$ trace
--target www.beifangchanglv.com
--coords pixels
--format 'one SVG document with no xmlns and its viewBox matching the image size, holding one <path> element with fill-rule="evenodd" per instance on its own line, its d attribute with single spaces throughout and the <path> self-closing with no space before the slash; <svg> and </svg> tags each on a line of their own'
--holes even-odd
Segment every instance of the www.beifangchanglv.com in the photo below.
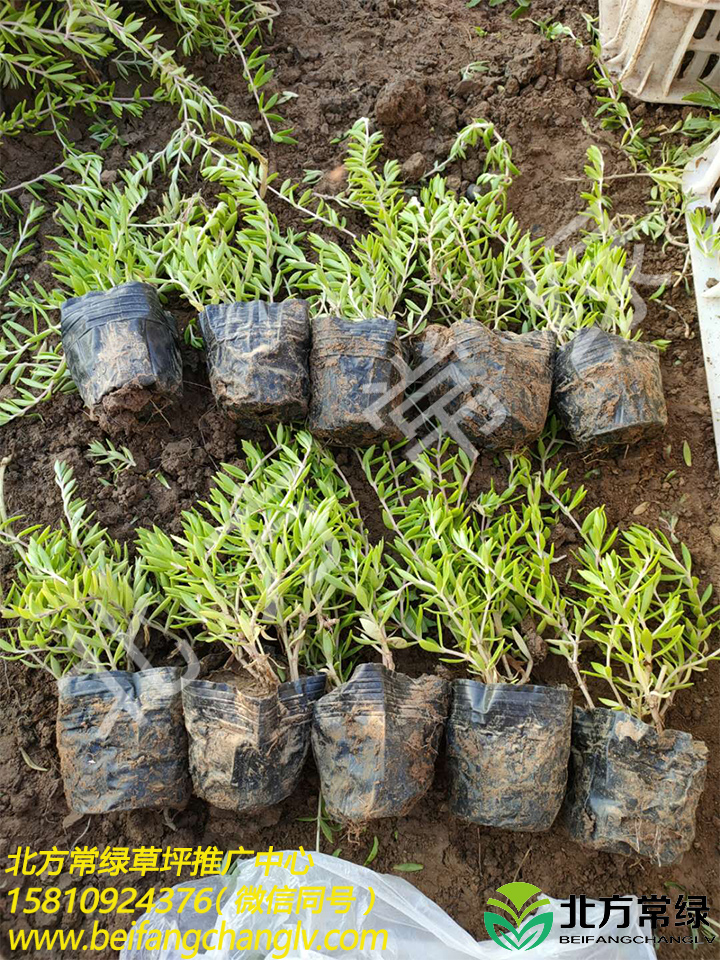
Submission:
<svg viewBox="0 0 720 960">
<path fill-rule="evenodd" d="M 318 930 L 306 931 L 299 922 L 294 927 L 272 931 L 268 928 L 257 930 L 235 929 L 222 920 L 220 926 L 205 930 L 193 929 L 185 931 L 152 929 L 146 920 L 134 924 L 128 929 L 108 930 L 95 921 L 91 931 L 67 931 L 9 930 L 10 950 L 24 956 L 35 956 L 35 951 L 46 950 L 67 951 L 68 958 L 74 960 L 83 952 L 144 948 L 148 952 L 173 949 L 181 960 L 194 960 L 202 950 L 208 953 L 222 949 L 233 949 L 237 951 L 263 951 L 276 960 L 284 960 L 291 950 L 321 948 L 329 952 L 347 952 L 358 948 L 381 951 L 387 948 L 388 935 L 385 929 L 364 931 L 331 929 L 323 936 Z"/>
</svg>

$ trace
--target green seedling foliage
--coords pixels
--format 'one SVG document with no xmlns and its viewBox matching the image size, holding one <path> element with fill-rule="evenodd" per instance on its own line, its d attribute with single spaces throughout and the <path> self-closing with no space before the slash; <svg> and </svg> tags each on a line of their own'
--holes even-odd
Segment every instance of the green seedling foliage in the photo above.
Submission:
<svg viewBox="0 0 720 960">
<path fill-rule="evenodd" d="M 61 495 L 63 515 L 60 525 L 43 527 L 36 525 L 18 529 L 19 517 L 8 516 L 0 479 L 0 544 L 10 548 L 16 556 L 16 577 L 0 606 L 0 615 L 7 625 L 0 640 L 0 655 L 4 659 L 20 661 L 27 666 L 43 668 L 58 679 L 70 670 L 92 672 L 102 669 L 124 669 L 128 667 L 130 646 L 139 632 L 161 615 L 162 605 L 139 564 L 130 560 L 127 546 L 121 546 L 87 511 L 87 502 L 76 496 L 76 482 L 70 467 L 58 461 L 55 466 L 55 479 Z M 0 478 L 5 474 L 6 460 L 0 466 Z"/>
<path fill-rule="evenodd" d="M 335 684 L 341 682 L 353 661 L 353 645 L 340 635 L 352 616 L 351 602 L 341 580 L 347 557 L 367 548 L 366 537 L 349 488 L 333 460 L 306 431 L 291 432 L 280 426 L 272 436 L 272 449 L 265 453 L 258 445 L 243 441 L 243 465 L 225 464 L 215 478 L 209 499 L 182 514 L 182 535 L 171 537 L 158 528 L 138 533 L 143 568 L 157 575 L 163 594 L 173 601 L 170 623 L 195 629 L 195 643 L 221 642 L 235 660 L 262 684 L 272 687 L 287 676 L 294 681 L 303 671 L 325 670 Z"/>
</svg>

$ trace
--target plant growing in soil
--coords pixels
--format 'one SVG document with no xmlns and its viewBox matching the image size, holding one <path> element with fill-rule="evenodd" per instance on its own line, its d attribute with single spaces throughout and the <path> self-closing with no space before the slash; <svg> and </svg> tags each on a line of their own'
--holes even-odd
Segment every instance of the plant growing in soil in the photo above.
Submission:
<svg viewBox="0 0 720 960">
<path fill-rule="evenodd" d="M 86 502 L 76 496 L 76 482 L 71 469 L 59 461 L 55 466 L 55 479 L 62 497 L 63 519 L 56 528 L 33 526 L 16 530 L 19 517 L 8 516 L 4 498 L 4 476 L 8 461 L 7 457 L 0 465 L 0 543 L 13 550 L 17 558 L 17 576 L 3 600 L 0 612 L 4 620 L 13 622 L 0 640 L 1 657 L 48 670 L 57 680 L 69 671 L 91 673 L 101 669 L 124 669 L 129 662 L 130 645 L 138 633 L 159 616 L 161 606 L 139 565 L 129 559 L 127 548 L 111 538 L 105 529 L 88 514 Z"/>
<path fill-rule="evenodd" d="M 601 704 L 653 723 L 660 733 L 676 692 L 691 685 L 694 672 L 706 670 L 711 661 L 720 657 L 720 643 L 714 649 L 709 641 L 718 627 L 717 615 L 720 607 L 709 607 L 713 586 L 701 593 L 698 578 L 692 574 L 692 558 L 684 543 L 675 548 L 664 534 L 636 524 L 624 531 L 609 529 L 604 507 L 595 508 L 581 521 L 576 514 L 586 495 L 584 486 L 572 491 L 567 482 L 567 471 L 559 466 L 538 471 L 527 478 L 528 549 L 522 575 L 515 577 L 515 589 L 520 592 L 537 619 L 537 629 L 554 652 L 565 657 L 590 709 L 595 706 L 583 676 L 599 677 L 609 685 L 611 697 L 599 698 Z M 566 580 L 562 584 L 553 571 L 559 560 L 550 537 L 559 520 L 564 522 L 580 545 L 570 558 Z M 593 662 L 591 670 L 582 669 L 581 649 L 596 645 L 604 658 Z"/>
<path fill-rule="evenodd" d="M 610 687 L 611 697 L 598 699 L 604 705 L 652 723 L 660 733 L 678 691 L 691 687 L 696 673 L 706 671 L 712 661 L 720 658 L 720 640 L 717 636 L 719 606 L 709 607 L 713 589 L 711 584 L 701 594 L 698 577 L 693 574 L 691 554 L 683 543 L 677 551 L 662 532 L 635 525 L 620 533 L 613 531 L 608 534 L 604 509 L 598 508 L 590 513 L 582 525 L 584 543 L 578 552 L 577 587 L 593 614 L 588 634 L 603 654 L 602 660 L 594 661 L 588 675 L 602 679 Z"/>
<path fill-rule="evenodd" d="M 292 435 L 282 426 L 274 433 L 269 453 L 249 441 L 243 442 L 244 465 L 225 465 L 216 476 L 209 499 L 183 514 L 183 535 L 170 537 L 157 528 L 138 533 L 143 566 L 158 576 L 162 591 L 174 601 L 170 621 L 179 626 L 197 628 L 195 643 L 220 642 L 228 649 L 231 658 L 263 687 L 271 690 L 284 679 L 299 680 L 301 670 L 314 669 L 321 663 L 331 676 L 338 676 L 337 649 L 332 641 L 337 620 L 345 616 L 346 598 L 336 585 L 345 551 L 361 539 L 361 524 L 349 489 L 332 460 L 305 430 Z"/>
<path fill-rule="evenodd" d="M 389 571 L 397 589 L 397 620 L 403 631 L 423 649 L 439 654 L 447 662 L 466 665 L 469 671 L 487 683 L 527 681 L 532 667 L 532 656 L 519 629 L 526 612 L 522 596 L 515 593 L 513 580 L 518 561 L 518 549 L 524 542 L 527 524 L 517 513 L 503 512 L 500 508 L 522 493 L 519 472 L 527 470 L 527 461 L 512 475 L 503 494 L 491 493 L 484 501 L 484 514 L 480 525 L 473 522 L 467 490 L 474 463 L 447 438 L 435 449 L 423 452 L 413 463 L 398 456 L 401 447 L 370 448 L 362 457 L 363 468 L 381 503 L 386 526 L 396 535 L 392 544 L 398 556 L 388 558 Z"/>
<path fill-rule="evenodd" d="M 399 449 L 369 450 L 362 458 L 366 474 L 381 501 L 385 523 L 395 535 L 390 573 L 399 590 L 398 618 L 408 636 L 446 662 L 464 665 L 472 679 L 456 679 L 446 733 L 451 809 L 457 816 L 482 824 L 529 831 L 548 829 L 558 812 L 565 788 L 570 740 L 572 696 L 569 690 L 528 685 L 534 659 L 543 659 L 547 649 L 530 619 L 526 588 L 517 588 L 526 581 L 531 521 L 525 502 L 530 480 L 530 464 L 524 457 L 512 462 L 507 485 L 500 493 L 493 486 L 472 505 L 468 491 L 474 463 L 447 438 L 434 449 L 424 450 L 413 463 L 399 458 Z"/>
</svg>

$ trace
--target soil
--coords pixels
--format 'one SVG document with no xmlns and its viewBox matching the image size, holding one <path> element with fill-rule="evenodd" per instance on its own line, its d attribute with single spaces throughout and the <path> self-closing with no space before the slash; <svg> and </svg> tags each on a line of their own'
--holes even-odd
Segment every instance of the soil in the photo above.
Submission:
<svg viewBox="0 0 720 960">
<path fill-rule="evenodd" d="M 410 179 L 445 157 L 458 128 L 476 116 L 497 122 L 522 173 L 511 188 L 510 203 L 523 225 L 539 236 L 567 240 L 578 230 L 586 148 L 596 142 L 603 148 L 607 174 L 631 172 L 613 134 L 599 127 L 586 47 L 543 39 L 529 20 L 510 20 L 510 3 L 472 7 L 453 0 L 296 0 L 277 18 L 269 51 L 277 89 L 298 93 L 282 109 L 295 128 L 298 147 L 269 144 L 258 119 L 256 143 L 283 178 L 310 169 L 325 171 L 318 190 L 330 193 L 342 184 L 341 148 L 335 142 L 360 115 L 374 117 L 377 104 L 388 157 L 398 157 Z M 667 724 L 709 744 L 709 776 L 698 808 L 696 841 L 677 865 L 659 869 L 647 860 L 595 852 L 569 841 L 557 823 L 547 834 L 527 835 L 470 826 L 448 815 L 446 772 L 441 759 L 433 788 L 405 818 L 376 822 L 358 838 L 336 830 L 332 843 L 321 836 L 322 849 L 362 863 L 377 836 L 376 871 L 389 872 L 404 862 L 422 863 L 423 871 L 405 875 L 477 938 L 483 937 L 482 906 L 500 884 L 524 879 L 553 896 L 676 895 L 675 882 L 692 895 L 706 896 L 718 917 L 719 668 L 715 666 L 678 695 Z M 215 410 L 201 354 L 184 348 L 184 402 L 155 411 L 127 440 L 137 463 L 108 487 L 98 483 L 110 473 L 85 458 L 89 443 L 103 436 L 75 393 L 54 398 L 35 420 L 23 419 L 1 429 L 0 454 L 14 456 L 5 479 L 10 510 L 40 524 L 57 521 L 61 503 L 52 482 L 53 461 L 60 458 L 74 466 L 80 490 L 115 536 L 130 542 L 136 525 L 156 523 L 178 533 L 180 511 L 204 494 L 221 460 L 238 458 L 238 437 L 256 435 Z M 267 848 L 315 848 L 318 777 L 310 760 L 297 790 L 282 804 L 250 818 L 212 807 L 197 798 L 172 818 L 151 810 L 87 817 L 67 816 L 55 743 L 56 690 L 48 677 L 5 663 L 0 668 L 0 815 L 0 855 L 22 845 L 42 850 L 75 846 Z M 669 418 L 664 435 L 638 446 L 584 454 L 569 448 L 565 457 L 572 482 L 588 485 L 587 507 L 606 503 L 609 523 L 657 525 L 689 544 L 700 580 L 720 586 L 720 530 L 717 519 L 718 477 L 694 298 L 682 282 L 660 301 L 649 301 L 642 324 L 645 338 L 670 341 L 661 361 Z M 257 116 L 235 60 L 194 57 L 190 65 L 242 119 Z M 129 150 L 151 152 L 163 143 L 174 122 L 168 105 L 158 104 L 140 121 L 123 122 L 128 146 L 110 149 L 105 175 L 122 168 Z M 51 168 L 58 160 L 54 139 L 21 138 L 2 145 L 5 181 L 11 185 Z M 683 251 L 636 244 L 633 253 L 644 256 L 633 281 L 642 299 L 658 285 L 657 274 L 676 276 L 683 266 Z M 372 533 L 384 532 L 379 510 L 350 451 L 338 452 L 340 463 L 354 485 Z M 647 182 L 629 177 L 609 183 L 615 210 L 631 213 L 646 210 Z M 581 6 L 552 0 L 532 0 L 532 19 L 558 18 L 584 37 Z M 51 287 L 51 269 L 42 257 L 55 227 L 48 218 L 39 235 L 43 247 L 25 256 L 23 266 L 32 279 Z M 689 109 L 629 103 L 647 127 L 672 126 Z M 452 188 L 463 190 L 480 173 L 480 161 L 472 155 L 447 170 Z M 411 650 L 398 653 L 397 668 L 415 677 L 438 667 L 435 660 Z M 550 656 L 535 672 L 535 682 L 572 683 L 563 665 Z M 502 476 L 494 456 L 484 455 L 473 480 L 475 492 Z M 69 136 L 95 150 L 83 116 L 72 122 Z M 122 877 L 122 885 L 152 886 L 159 875 L 134 872 Z M 97 878 L 62 875 L 60 885 L 96 886 Z M 661 946 L 661 957 L 689 957 L 688 946 Z M 462 79 L 467 63 L 486 60 L 485 72 Z M 92 918 L 62 917 L 61 926 L 91 926 Z M 708 945 L 692 954 L 698 958 L 719 956 L 718 947 Z M 11 558 L 2 556 L 2 577 L 11 575 Z M 189 310 L 170 303 L 182 323 Z M 5 938 L 11 921 L 3 914 L 0 935 Z M 17 884 L 16 878 L 2 875 L 5 890 Z M 682 454 L 686 441 L 692 453 L 691 467 Z M 156 664 L 169 651 L 155 647 Z M 587 0 L 585 12 L 596 15 L 594 2 Z"/>
</svg>

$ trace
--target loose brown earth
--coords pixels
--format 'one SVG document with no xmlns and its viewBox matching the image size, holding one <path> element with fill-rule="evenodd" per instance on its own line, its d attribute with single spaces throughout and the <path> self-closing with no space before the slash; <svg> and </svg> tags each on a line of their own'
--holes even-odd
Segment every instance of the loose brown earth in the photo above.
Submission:
<svg viewBox="0 0 720 960">
<path fill-rule="evenodd" d="M 360 116 L 377 115 L 386 134 L 388 156 L 398 156 L 411 176 L 445 156 L 457 130 L 475 116 L 494 120 L 511 143 L 522 174 L 512 188 L 511 202 L 523 225 L 551 237 L 571 222 L 582 205 L 580 176 L 589 144 L 601 144 L 609 172 L 628 171 L 612 134 L 599 129 L 584 53 L 569 42 L 545 42 L 531 23 L 510 21 L 508 5 L 468 9 L 458 0 L 295 0 L 277 20 L 270 52 L 279 87 L 299 94 L 283 107 L 295 128 L 299 147 L 269 146 L 256 120 L 257 140 L 283 176 L 296 176 L 305 168 L 326 171 L 320 190 L 329 193 L 341 178 L 339 147 L 330 142 Z M 425 865 L 411 880 L 477 938 L 482 936 L 483 902 L 500 884 L 522 878 L 552 895 L 664 894 L 673 880 L 695 895 L 707 895 L 720 914 L 718 891 L 718 671 L 716 667 L 678 697 L 668 723 L 706 741 L 710 748 L 710 773 L 698 813 L 696 842 L 678 865 L 658 871 L 648 862 L 594 853 L 566 841 L 558 827 L 537 836 L 494 831 L 456 822 L 448 816 L 443 763 L 430 793 L 406 819 L 378 822 L 352 841 L 341 833 L 321 848 L 363 863 L 376 834 L 380 844 L 373 868 L 387 872 L 407 860 Z M 109 488 L 97 483 L 104 471 L 84 459 L 88 444 L 103 433 L 86 415 L 76 394 L 57 398 L 42 408 L 42 419 L 20 421 L 2 429 L 0 453 L 14 455 L 6 482 L 11 509 L 39 523 L 57 521 L 60 503 L 52 482 L 52 463 L 60 457 L 74 466 L 82 493 L 96 505 L 100 520 L 119 538 L 132 539 L 134 526 L 154 522 L 177 531 L 179 512 L 205 491 L 219 462 L 236 457 L 238 431 L 214 410 L 200 354 L 185 352 L 185 397 L 180 408 L 168 408 L 127 439 L 138 465 Z M 54 743 L 56 700 L 53 684 L 40 673 L 2 666 L 0 717 L 0 855 L 21 844 L 43 850 L 55 845 L 192 847 L 315 848 L 315 824 L 298 820 L 316 812 L 318 779 L 311 761 L 297 792 L 281 806 L 245 819 L 195 800 L 168 825 L 159 812 L 141 812 L 68 819 Z M 610 522 L 657 525 L 676 517 L 676 534 L 691 547 L 701 579 L 720 585 L 720 538 L 708 535 L 708 525 L 717 524 L 718 480 L 694 300 L 680 285 L 666 300 L 674 311 L 652 302 L 643 325 L 647 335 L 671 341 L 662 363 L 670 421 L 664 437 L 626 451 L 586 455 L 570 450 L 565 458 L 574 481 L 588 483 L 588 506 L 606 503 Z M 256 116 L 235 61 L 198 57 L 190 65 L 241 118 Z M 54 165 L 52 139 L 3 144 L 2 167 L 11 184 Z M 127 126 L 128 150 L 157 150 L 173 124 L 167 108 L 162 107 Z M 533 19 L 558 18 L 584 37 L 580 7 L 547 0 L 532 0 Z M 372 532 L 383 529 L 375 501 L 360 478 L 351 452 L 338 454 L 355 485 Z M 645 183 L 621 179 L 611 189 L 616 209 L 636 213 L 643 210 Z M 644 274 L 670 273 L 682 267 L 682 255 L 646 249 Z M 637 108 L 648 126 L 674 123 L 682 110 L 648 105 Z M 455 187 L 463 189 L 479 173 L 479 159 L 472 157 L 448 171 Z M 434 661 L 409 653 L 398 658 L 400 668 L 414 675 L 434 668 Z M 536 671 L 538 682 L 570 680 L 551 658 Z M 51 271 L 36 255 L 27 256 L 25 270 L 48 286 Z M 461 82 L 461 68 L 475 60 L 489 60 L 489 69 L 476 80 Z M 476 490 L 498 472 L 491 456 L 476 471 Z M 106 170 L 123 168 L 123 148 L 112 148 Z M 662 948 L 664 957 L 689 957 L 689 946 Z M 151 886 L 155 878 L 123 877 L 123 885 Z M 706 947 L 692 956 L 719 957 L 718 947 Z M 692 449 L 692 468 L 684 465 L 683 441 Z M 77 119 L 73 133 L 82 143 L 84 118 Z M 170 483 L 168 491 L 153 477 L 159 468 Z M 45 773 L 28 767 L 21 749 Z M 4 577 L 11 575 L 10 557 L 4 556 Z M 10 920 L 5 914 L 0 931 L 5 939 Z M 473 27 L 489 31 L 481 40 Z M 654 288 L 639 286 L 641 297 Z M 64 875 L 60 886 L 76 882 Z"/>
</svg>

